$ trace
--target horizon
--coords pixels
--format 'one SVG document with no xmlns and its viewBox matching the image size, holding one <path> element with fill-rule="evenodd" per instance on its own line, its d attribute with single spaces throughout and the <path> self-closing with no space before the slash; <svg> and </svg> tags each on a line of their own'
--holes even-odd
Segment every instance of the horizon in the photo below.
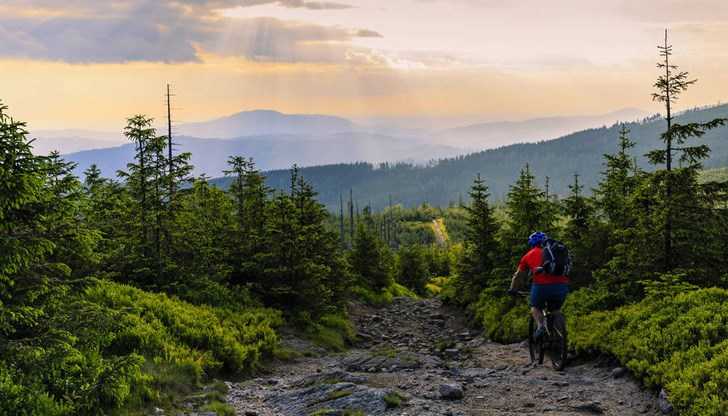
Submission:
<svg viewBox="0 0 728 416">
<path fill-rule="evenodd" d="M 487 122 L 563 116 L 605 114 L 625 107 L 657 114 L 663 108 L 651 98 L 660 60 L 657 46 L 664 43 L 664 30 L 669 30 L 668 43 L 673 46 L 671 62 L 700 81 L 680 97 L 676 110 L 720 103 L 728 94 L 728 48 L 728 4 L 718 0 L 664 2 L 615 0 L 586 5 L 576 0 L 558 0 L 547 4 L 518 1 L 505 3 L 488 0 L 343 0 L 335 2 L 272 0 L 159 1 L 152 4 L 139 0 L 108 3 L 88 0 L 58 1 L 50 5 L 39 0 L 9 0 L 0 5 L 0 30 L 5 38 L 0 53 L 4 76 L 0 81 L 1 99 L 15 119 L 26 121 L 30 130 L 81 129 L 121 132 L 128 118 L 140 113 L 158 120 L 166 119 L 166 85 L 171 85 L 173 121 L 179 124 L 198 122 L 242 111 L 271 108 L 286 114 L 326 114 L 358 121 L 396 118 L 423 121 L 433 118 Z"/>
</svg>

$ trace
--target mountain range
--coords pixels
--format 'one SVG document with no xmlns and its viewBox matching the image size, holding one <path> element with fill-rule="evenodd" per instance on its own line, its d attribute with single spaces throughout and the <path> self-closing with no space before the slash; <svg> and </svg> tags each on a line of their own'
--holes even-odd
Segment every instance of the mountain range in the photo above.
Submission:
<svg viewBox="0 0 728 416">
<path fill-rule="evenodd" d="M 391 201 L 409 206 L 427 203 L 442 206 L 467 199 L 469 190 L 477 174 L 486 180 L 492 200 L 503 200 L 521 170 L 528 166 L 542 188 L 548 186 L 550 194 L 565 197 L 577 174 L 586 192 L 597 185 L 603 169 L 604 155 L 616 153 L 621 126 L 630 130 L 628 135 L 636 144 L 630 153 L 641 167 L 650 170 L 643 154 L 663 146 L 659 138 L 665 127 L 665 120 L 657 114 L 621 124 L 609 124 L 604 120 L 641 115 L 639 111 L 628 110 L 604 116 L 600 119 L 583 117 L 533 120 L 504 123 L 485 123 L 445 130 L 431 131 L 399 125 L 366 126 L 331 116 L 294 116 L 273 112 L 246 112 L 204 123 L 178 126 L 178 131 L 234 136 L 226 130 L 247 120 L 251 124 L 243 134 L 260 133 L 263 126 L 254 127 L 251 120 L 266 120 L 274 125 L 266 134 L 227 138 L 203 138 L 175 135 L 176 149 L 192 153 L 197 175 L 204 173 L 222 188 L 229 184 L 229 178 L 220 177 L 230 155 L 252 157 L 258 169 L 265 171 L 268 187 L 283 189 L 290 185 L 289 167 L 297 163 L 301 175 L 314 186 L 319 195 L 318 199 L 331 210 L 338 211 L 341 199 L 353 192 L 358 206 L 370 205 L 375 210 L 383 209 Z M 106 177 L 114 177 L 116 170 L 124 170 L 134 156 L 133 143 L 119 146 L 65 154 L 64 159 L 78 163 L 78 176 L 94 162 Z M 728 126 L 709 131 L 700 141 L 713 149 L 705 163 L 706 168 L 728 167 Z M 728 117 L 728 105 L 692 109 L 675 117 L 677 123 L 703 122 L 719 117 Z M 553 129 L 588 121 L 598 125 L 548 140 L 542 138 L 555 133 Z M 515 144 L 500 144 L 497 134 L 510 131 Z M 467 144 L 493 147 L 483 150 L 466 150 Z M 459 138 L 460 147 L 442 144 Z"/>
<path fill-rule="evenodd" d="M 339 163 L 367 162 L 377 164 L 384 162 L 425 165 L 437 160 L 517 143 L 537 142 L 558 137 L 571 132 L 645 117 L 646 113 L 638 110 L 630 109 L 599 116 L 557 117 L 515 121 L 482 123 L 442 130 L 433 130 L 401 124 L 360 124 L 341 117 L 322 115 L 285 114 L 268 110 L 247 111 L 203 122 L 180 124 L 172 131 L 178 151 L 191 152 L 196 174 L 205 174 L 210 177 L 222 176 L 230 156 L 243 156 L 254 160 L 258 168 L 265 171 L 288 168 L 294 164 L 301 166 L 314 166 Z M 95 163 L 106 177 L 114 177 L 116 170 L 124 170 L 133 159 L 133 145 L 123 137 L 123 132 L 111 133 L 77 130 L 37 131 L 33 144 L 37 153 L 45 154 L 57 149 L 67 160 L 78 163 L 78 172 L 82 172 Z"/>
</svg>

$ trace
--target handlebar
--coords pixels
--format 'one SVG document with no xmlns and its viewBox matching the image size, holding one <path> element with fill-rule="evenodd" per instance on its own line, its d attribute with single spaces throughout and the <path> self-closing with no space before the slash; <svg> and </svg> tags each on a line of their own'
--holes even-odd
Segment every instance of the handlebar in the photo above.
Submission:
<svg viewBox="0 0 728 416">
<path fill-rule="evenodd" d="M 528 291 L 514 291 L 509 289 L 508 294 L 515 297 L 528 297 L 530 296 L 530 292 Z"/>
</svg>

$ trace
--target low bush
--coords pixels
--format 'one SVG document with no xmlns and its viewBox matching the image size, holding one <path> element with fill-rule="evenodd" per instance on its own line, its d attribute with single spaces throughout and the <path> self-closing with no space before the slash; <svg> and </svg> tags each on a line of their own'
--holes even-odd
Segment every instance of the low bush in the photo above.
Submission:
<svg viewBox="0 0 728 416">
<path fill-rule="evenodd" d="M 728 291 L 718 288 L 695 290 L 682 285 L 683 294 L 647 287 L 648 297 L 641 302 L 606 312 L 580 313 L 580 302 L 589 301 L 593 296 L 575 295 L 566 311 L 570 347 L 578 352 L 590 352 L 599 351 L 616 357 L 648 386 L 665 388 L 671 402 L 681 415 L 728 415 L 728 398 L 725 394 L 728 389 Z"/>
</svg>

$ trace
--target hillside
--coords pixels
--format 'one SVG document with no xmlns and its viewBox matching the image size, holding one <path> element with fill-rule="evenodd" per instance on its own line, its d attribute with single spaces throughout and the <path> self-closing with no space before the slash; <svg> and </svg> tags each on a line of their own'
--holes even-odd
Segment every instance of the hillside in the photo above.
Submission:
<svg viewBox="0 0 728 416">
<path fill-rule="evenodd" d="M 403 164 L 377 166 L 363 163 L 320 166 L 301 169 L 301 174 L 319 191 L 319 200 L 331 210 L 339 212 L 341 196 L 347 198 L 351 188 L 360 208 L 370 203 L 374 210 L 382 210 L 391 201 L 410 207 L 428 202 L 432 205 L 444 206 L 465 199 L 473 180 L 478 173 L 485 179 L 493 200 L 503 200 L 521 170 L 528 164 L 543 188 L 546 176 L 549 180 L 550 193 L 565 196 L 576 172 L 587 190 L 596 186 L 603 168 L 604 154 L 617 153 L 620 124 L 607 127 L 584 130 L 550 141 L 518 144 L 441 160 L 426 167 Z M 650 169 L 644 156 L 647 151 L 662 147 L 658 137 L 666 127 L 662 118 L 654 117 L 640 122 L 625 123 L 629 136 L 637 144 L 630 152 L 640 166 Z M 728 127 L 721 127 L 708 132 L 701 141 L 710 146 L 712 152 L 705 164 L 705 168 L 728 167 Z M 688 111 L 675 118 L 676 123 L 705 121 L 718 117 L 728 117 L 728 104 Z M 269 186 L 286 190 L 289 174 L 287 170 L 267 171 Z M 219 185 L 226 186 L 226 180 L 220 180 Z"/>
</svg>

